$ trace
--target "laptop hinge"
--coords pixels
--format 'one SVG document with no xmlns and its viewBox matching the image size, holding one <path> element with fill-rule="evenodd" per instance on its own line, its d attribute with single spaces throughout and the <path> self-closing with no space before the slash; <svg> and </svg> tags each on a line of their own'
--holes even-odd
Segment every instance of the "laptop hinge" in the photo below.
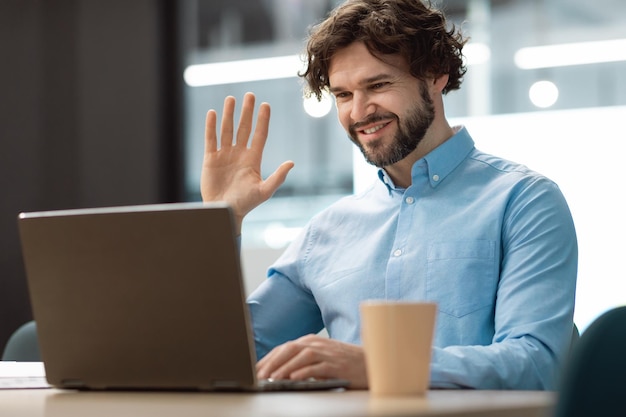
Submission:
<svg viewBox="0 0 626 417">
<path fill-rule="evenodd" d="M 86 385 L 82 379 L 79 379 L 70 378 L 66 379 L 61 380 L 61 386 L 65 388 L 72 389 L 85 389 Z"/>
<path fill-rule="evenodd" d="M 217 380 L 213 381 L 213 388 L 216 389 L 235 389 L 240 388 L 240 383 L 239 385 L 238 381 L 232 380 Z"/>
</svg>

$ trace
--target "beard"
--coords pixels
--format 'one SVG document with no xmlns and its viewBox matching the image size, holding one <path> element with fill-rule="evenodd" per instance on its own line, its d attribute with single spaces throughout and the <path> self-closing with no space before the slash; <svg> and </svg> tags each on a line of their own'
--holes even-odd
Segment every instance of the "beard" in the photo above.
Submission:
<svg viewBox="0 0 626 417">
<path fill-rule="evenodd" d="M 389 120 L 389 118 L 395 118 L 398 124 L 398 129 L 391 143 L 386 144 L 383 137 L 371 142 L 366 146 L 359 142 L 355 125 L 350 125 L 349 132 L 350 140 L 359 148 L 368 163 L 380 168 L 391 165 L 403 159 L 415 150 L 424 137 L 434 119 L 435 114 L 433 102 L 425 85 L 420 83 L 420 92 L 422 103 L 417 103 L 408 110 L 405 121 L 401 121 L 397 115 L 392 113 L 373 114 L 358 125 L 372 124 L 382 120 Z"/>
</svg>

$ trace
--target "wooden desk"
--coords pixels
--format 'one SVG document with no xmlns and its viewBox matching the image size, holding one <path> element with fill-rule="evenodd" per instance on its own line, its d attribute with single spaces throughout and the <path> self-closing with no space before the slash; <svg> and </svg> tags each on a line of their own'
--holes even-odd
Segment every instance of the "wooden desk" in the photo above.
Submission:
<svg viewBox="0 0 626 417">
<path fill-rule="evenodd" d="M 550 392 L 518 391 L 486 391 L 444 390 L 429 391 L 425 397 L 385 399 L 371 398 L 368 391 L 343 391 L 284 393 L 215 393 L 133 392 L 79 392 L 50 389 L 36 390 L 0 390 L 0 415 L 4 417 L 155 417 L 163 416 L 174 417 L 377 417 L 443 417 L 549 417 L 556 395 Z"/>
</svg>

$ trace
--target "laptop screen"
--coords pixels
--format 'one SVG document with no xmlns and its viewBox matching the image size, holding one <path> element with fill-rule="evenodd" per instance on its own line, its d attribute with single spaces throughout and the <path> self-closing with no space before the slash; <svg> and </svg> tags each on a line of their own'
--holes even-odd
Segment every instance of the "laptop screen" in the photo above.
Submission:
<svg viewBox="0 0 626 417">
<path fill-rule="evenodd" d="M 183 203 L 26 213 L 21 214 L 18 220 L 33 314 L 37 323 L 41 353 L 48 380 L 52 385 L 71 388 L 210 389 L 227 386 L 243 387 L 255 385 L 253 341 L 243 287 L 238 249 L 230 207 L 224 204 Z"/>
</svg>

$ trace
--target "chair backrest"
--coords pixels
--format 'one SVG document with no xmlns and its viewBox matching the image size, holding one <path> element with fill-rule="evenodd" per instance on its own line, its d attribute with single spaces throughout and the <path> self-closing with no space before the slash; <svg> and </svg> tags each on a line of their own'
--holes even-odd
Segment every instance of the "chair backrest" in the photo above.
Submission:
<svg viewBox="0 0 626 417">
<path fill-rule="evenodd" d="M 555 417 L 626 417 L 626 306 L 610 309 L 592 322 L 572 348 L 571 354 L 564 370 L 558 394 L 558 400 L 555 412 Z"/>
<path fill-rule="evenodd" d="M 11 361 L 29 362 L 30 361 L 41 361 L 36 325 L 34 321 L 30 321 L 19 327 L 11 336 L 7 342 L 2 356 L 2 360 Z"/>
<path fill-rule="evenodd" d="M 576 324 L 573 325 L 572 339 L 571 337 L 570 348 L 570 352 L 578 342 L 578 341 L 580 338 L 580 333 L 578 328 Z"/>
</svg>

